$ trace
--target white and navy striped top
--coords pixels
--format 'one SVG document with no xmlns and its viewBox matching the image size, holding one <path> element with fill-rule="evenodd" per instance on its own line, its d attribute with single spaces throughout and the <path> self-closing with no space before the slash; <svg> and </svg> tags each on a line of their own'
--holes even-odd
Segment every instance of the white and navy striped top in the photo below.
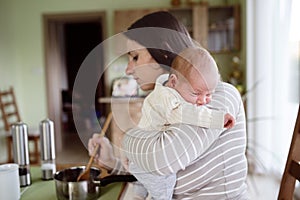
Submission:
<svg viewBox="0 0 300 200">
<path fill-rule="evenodd" d="M 173 199 L 203 199 L 208 200 L 212 199 L 216 200 L 227 199 L 249 199 L 247 191 L 246 181 L 247 171 L 247 162 L 245 154 L 246 144 L 246 129 L 244 107 L 239 93 L 232 85 L 222 82 L 218 85 L 210 103 L 212 107 L 218 108 L 226 110 L 234 116 L 236 120 L 236 125 L 232 128 L 227 130 L 213 129 L 207 129 L 185 124 L 181 124 L 171 125 L 166 131 L 147 131 L 139 129 L 133 129 L 127 132 L 124 137 L 123 144 L 124 150 L 129 159 L 146 171 L 162 175 L 166 175 L 172 173 L 177 173 L 177 182 L 174 191 Z M 122 170 L 119 162 L 114 172 Z"/>
</svg>

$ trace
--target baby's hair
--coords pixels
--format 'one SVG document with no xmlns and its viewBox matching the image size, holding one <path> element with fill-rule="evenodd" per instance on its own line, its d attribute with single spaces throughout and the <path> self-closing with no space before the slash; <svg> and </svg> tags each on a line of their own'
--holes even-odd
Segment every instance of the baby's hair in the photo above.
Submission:
<svg viewBox="0 0 300 200">
<path fill-rule="evenodd" d="M 189 80 L 191 76 L 196 75 L 192 70 L 193 68 L 198 71 L 202 78 L 206 78 L 207 76 L 212 77 L 210 76 L 217 77 L 217 78 L 219 82 L 220 77 L 217 66 L 213 58 L 209 52 L 205 49 L 201 47 L 190 47 L 185 49 L 176 57 L 172 63 L 171 67 L 170 74 L 174 74 L 178 77 L 182 76 L 186 79 Z"/>
</svg>

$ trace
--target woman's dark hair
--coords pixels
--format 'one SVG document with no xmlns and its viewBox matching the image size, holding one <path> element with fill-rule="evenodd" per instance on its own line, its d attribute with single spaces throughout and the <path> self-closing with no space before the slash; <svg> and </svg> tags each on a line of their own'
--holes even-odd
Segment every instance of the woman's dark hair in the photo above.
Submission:
<svg viewBox="0 0 300 200">
<path fill-rule="evenodd" d="M 160 11 L 151 13 L 144 16 L 136 21 L 129 27 L 127 32 L 123 32 L 129 39 L 133 40 L 146 47 L 153 58 L 166 69 L 170 67 L 172 62 L 179 52 L 188 47 L 195 46 L 194 42 L 191 38 L 185 26 L 171 14 L 165 11 Z"/>
</svg>

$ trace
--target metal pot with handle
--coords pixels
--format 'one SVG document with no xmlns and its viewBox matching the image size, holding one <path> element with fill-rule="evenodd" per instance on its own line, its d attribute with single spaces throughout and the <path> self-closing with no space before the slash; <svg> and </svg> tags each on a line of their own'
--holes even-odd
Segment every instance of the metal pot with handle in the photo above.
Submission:
<svg viewBox="0 0 300 200">
<path fill-rule="evenodd" d="M 90 200 L 99 198 L 101 195 L 101 187 L 107 185 L 111 183 L 120 182 L 131 182 L 136 181 L 135 177 L 131 175 L 112 175 L 101 178 L 99 178 L 101 171 L 100 169 L 92 167 L 90 171 L 90 180 L 77 181 L 77 177 L 85 170 L 85 166 L 80 166 L 78 167 L 73 167 L 62 170 L 55 173 L 54 177 L 57 197 L 58 200 L 70 200 L 68 199 L 77 200 Z"/>
</svg>

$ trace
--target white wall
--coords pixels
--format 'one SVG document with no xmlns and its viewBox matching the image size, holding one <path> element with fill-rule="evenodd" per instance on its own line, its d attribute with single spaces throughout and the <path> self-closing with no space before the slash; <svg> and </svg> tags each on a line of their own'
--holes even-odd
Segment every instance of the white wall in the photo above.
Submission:
<svg viewBox="0 0 300 200">
<path fill-rule="evenodd" d="M 46 13 L 59 13 L 103 10 L 107 12 L 108 26 L 108 35 L 111 35 L 113 31 L 112 20 L 113 22 L 113 10 L 118 9 L 152 7 L 164 7 L 169 6 L 169 1 L 165 1 L 155 0 L 151 1 L 143 0 L 130 0 L 132 1 L 119 0 L 115 2 L 108 0 L 89 0 L 85 1 L 59 0 L 46 1 L 32 0 L 23 1 L 21 0 L 0 0 L 0 66 L 0 88 L 11 85 L 15 88 L 22 118 L 30 125 L 36 125 L 41 120 L 47 117 L 47 106 L 45 79 L 44 41 L 43 40 L 43 21 L 42 16 Z"/>
</svg>

